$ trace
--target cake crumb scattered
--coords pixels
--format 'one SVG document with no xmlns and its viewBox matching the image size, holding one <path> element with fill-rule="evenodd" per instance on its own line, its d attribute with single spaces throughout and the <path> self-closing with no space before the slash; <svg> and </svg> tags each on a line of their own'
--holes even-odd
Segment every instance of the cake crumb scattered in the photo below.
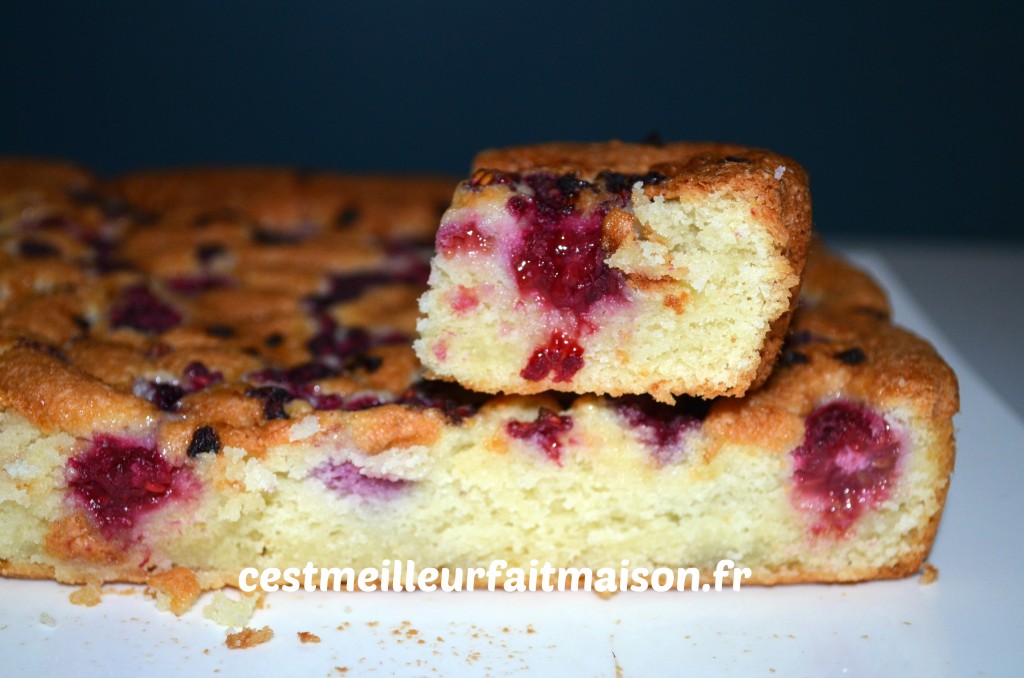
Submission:
<svg viewBox="0 0 1024 678">
<path fill-rule="evenodd" d="M 317 635 L 311 632 L 303 631 L 299 631 L 297 635 L 301 643 L 305 644 L 310 643 L 321 643 L 321 638 Z"/>
<path fill-rule="evenodd" d="M 69 600 L 72 604 L 81 606 L 90 607 L 98 605 L 102 600 L 102 590 L 100 585 L 96 582 L 91 582 L 69 594 Z"/>
<path fill-rule="evenodd" d="M 228 633 L 226 637 L 226 644 L 229 649 L 246 649 L 268 642 L 273 636 L 273 630 L 268 626 L 264 626 L 261 630 L 255 630 L 250 627 L 246 627 L 235 633 Z"/>
<path fill-rule="evenodd" d="M 262 601 L 264 594 L 260 593 L 251 595 L 245 594 L 236 599 L 230 597 L 222 591 L 218 591 L 214 595 L 210 603 L 203 607 L 203 617 L 223 626 L 230 627 L 244 627 L 251 619 L 255 610 L 262 607 Z"/>
<path fill-rule="evenodd" d="M 42 612 L 39 617 L 40 623 L 47 627 L 54 628 L 57 626 L 57 620 L 53 616 L 46 612 Z"/>
<path fill-rule="evenodd" d="M 929 563 L 925 563 L 922 570 L 919 581 L 924 585 L 929 585 L 933 583 L 938 579 L 939 569 Z"/>
<path fill-rule="evenodd" d="M 161 573 L 150 576 L 147 580 L 148 592 L 155 593 L 158 608 L 162 610 L 169 610 L 177 616 L 181 615 L 191 608 L 201 592 L 201 588 L 197 577 L 190 569 L 182 567 L 177 567 Z"/>
<path fill-rule="evenodd" d="M 341 674 L 345 674 L 349 671 L 348 667 L 339 666 L 335 666 L 335 671 Z"/>
</svg>

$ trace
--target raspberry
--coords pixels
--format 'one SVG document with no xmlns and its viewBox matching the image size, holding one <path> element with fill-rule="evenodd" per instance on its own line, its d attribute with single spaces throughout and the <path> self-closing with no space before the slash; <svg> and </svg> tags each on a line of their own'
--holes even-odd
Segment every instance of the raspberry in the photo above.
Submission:
<svg viewBox="0 0 1024 678">
<path fill-rule="evenodd" d="M 107 537 L 126 533 L 136 525 L 142 515 L 155 509 L 172 497 L 188 495 L 198 482 L 185 467 L 172 467 L 153 445 L 130 439 L 104 434 L 96 436 L 87 450 L 68 461 L 68 487 L 72 494 L 81 501 Z"/>
<path fill-rule="evenodd" d="M 862 406 L 845 401 L 835 401 L 817 409 L 807 417 L 805 440 L 792 453 L 794 465 L 794 502 L 800 508 L 817 514 L 817 521 L 813 527 L 814 533 L 844 534 L 864 512 L 875 508 L 888 498 L 890 489 L 898 476 L 898 468 L 904 441 L 882 416 Z"/>
</svg>

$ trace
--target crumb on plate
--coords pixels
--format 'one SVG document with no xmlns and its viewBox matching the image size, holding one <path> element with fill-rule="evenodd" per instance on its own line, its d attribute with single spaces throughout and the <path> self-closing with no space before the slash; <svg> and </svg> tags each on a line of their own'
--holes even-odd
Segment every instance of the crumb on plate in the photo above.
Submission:
<svg viewBox="0 0 1024 678">
<path fill-rule="evenodd" d="M 265 626 L 261 629 L 257 630 L 247 627 L 235 633 L 229 633 L 226 637 L 226 644 L 229 649 L 246 649 L 269 641 L 273 636 L 273 631 L 269 626 Z"/>
</svg>

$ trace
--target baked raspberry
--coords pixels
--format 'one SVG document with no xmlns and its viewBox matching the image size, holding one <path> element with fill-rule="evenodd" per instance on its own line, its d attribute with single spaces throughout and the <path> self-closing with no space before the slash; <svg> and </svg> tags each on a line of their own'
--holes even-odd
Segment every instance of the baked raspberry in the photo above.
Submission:
<svg viewBox="0 0 1024 678">
<path fill-rule="evenodd" d="M 177 409 L 178 402 L 186 395 L 186 390 L 176 383 L 139 380 L 133 386 L 132 390 L 134 395 L 150 402 L 163 411 L 173 411 Z"/>
<path fill-rule="evenodd" d="M 532 175 L 528 181 L 537 192 L 531 199 L 520 195 L 508 209 L 524 221 L 521 243 L 510 254 L 509 267 L 515 274 L 520 293 L 529 295 L 551 308 L 567 311 L 577 316 L 585 315 L 600 299 L 620 294 L 623 287 L 622 274 L 606 265 L 607 253 L 601 244 L 602 224 L 608 208 L 602 207 L 588 213 L 580 213 L 574 206 L 575 198 L 586 182 L 577 182 L 571 174 L 560 179 L 547 175 Z"/>
<path fill-rule="evenodd" d="M 139 380 L 132 386 L 134 395 L 149 401 L 163 411 L 173 411 L 177 409 L 178 402 L 187 394 L 196 392 L 223 380 L 222 374 L 217 371 L 210 371 L 203 363 L 196 361 L 186 366 L 181 379 L 171 382 L 166 382 Z"/>
<path fill-rule="evenodd" d="M 198 483 L 187 468 L 171 466 L 152 443 L 104 434 L 95 437 L 87 450 L 68 460 L 67 481 L 70 492 L 86 509 L 106 536 L 123 536 L 133 528 L 143 515 L 157 508 L 170 499 L 190 496 L 196 489 Z"/>
<path fill-rule="evenodd" d="M 556 331 L 551 334 L 548 343 L 537 348 L 520 374 L 525 379 L 532 381 L 538 381 L 546 377 L 553 372 L 552 381 L 561 382 L 569 381 L 584 365 L 583 355 L 584 351 L 576 339 L 571 337 L 565 331 Z"/>
<path fill-rule="evenodd" d="M 448 257 L 459 255 L 466 255 L 470 256 L 480 253 L 488 252 L 491 247 L 492 239 L 482 234 L 475 220 L 462 221 L 445 224 L 438 232 L 436 241 L 438 250 L 443 256 Z"/>
<path fill-rule="evenodd" d="M 313 477 L 317 478 L 328 488 L 343 495 L 355 495 L 366 498 L 388 500 L 398 496 L 412 483 L 408 481 L 374 477 L 363 474 L 357 466 L 348 460 L 340 463 L 329 461 L 314 468 L 312 472 Z"/>
<path fill-rule="evenodd" d="M 465 419 L 477 414 L 480 405 L 488 398 L 483 395 L 469 391 L 453 383 L 436 381 L 421 381 L 406 390 L 396 402 L 418 408 L 431 408 L 440 410 L 452 423 L 460 423 Z"/>
<path fill-rule="evenodd" d="M 57 247 L 50 243 L 45 241 L 31 238 L 27 238 L 20 241 L 18 245 L 18 253 L 23 257 L 31 259 L 36 259 L 56 257 L 60 255 L 60 251 Z"/>
<path fill-rule="evenodd" d="M 659 466 L 665 466 L 680 461 L 685 453 L 685 443 L 688 434 L 699 429 L 708 407 L 705 401 L 682 398 L 673 406 L 658 403 L 645 396 L 625 396 L 614 399 L 617 412 L 634 430 L 640 439 L 651 451 L 653 457 Z"/>
<path fill-rule="evenodd" d="M 204 273 L 190 276 L 179 276 L 167 279 L 166 283 L 169 288 L 175 292 L 188 296 L 194 296 L 210 290 L 230 287 L 232 284 L 232 280 L 224 276 L 208 274 Z"/>
<path fill-rule="evenodd" d="M 812 528 L 815 533 L 844 534 L 866 510 L 874 509 L 889 497 L 890 491 L 899 474 L 899 464 L 905 441 L 880 414 L 848 401 L 839 400 L 818 408 L 807 417 L 805 441 L 793 451 L 794 502 L 799 508 L 816 514 L 817 519 Z"/>
<path fill-rule="evenodd" d="M 560 415 L 547 408 L 541 407 L 536 418 L 533 422 L 509 421 L 506 426 L 507 434 L 514 438 L 528 441 L 541 449 L 547 457 L 561 466 L 561 455 L 564 442 L 563 437 L 573 426 L 572 417 Z"/>
<path fill-rule="evenodd" d="M 371 349 L 379 346 L 406 343 L 411 339 L 405 335 L 397 332 L 388 332 L 373 334 L 361 327 L 346 328 L 338 325 L 328 315 L 324 314 L 319 317 L 319 331 L 306 345 L 315 360 L 325 364 L 336 373 L 344 368 L 345 362 L 353 356 L 365 353 Z"/>
<path fill-rule="evenodd" d="M 148 334 L 161 334 L 179 325 L 182 320 L 181 314 L 171 306 L 157 298 L 146 286 L 135 286 L 124 289 L 121 299 L 110 308 L 109 321 L 112 328 L 126 327 Z"/>
<path fill-rule="evenodd" d="M 452 296 L 450 303 L 453 310 L 457 313 L 463 313 L 471 310 L 475 308 L 479 305 L 479 299 L 474 291 L 470 289 L 460 285 Z"/>
</svg>

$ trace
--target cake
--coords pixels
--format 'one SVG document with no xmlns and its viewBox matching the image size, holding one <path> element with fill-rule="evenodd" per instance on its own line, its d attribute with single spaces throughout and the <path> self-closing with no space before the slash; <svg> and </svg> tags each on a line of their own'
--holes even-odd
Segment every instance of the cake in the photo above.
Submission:
<svg viewBox="0 0 1024 678">
<path fill-rule="evenodd" d="M 555 144 L 487 151 L 476 157 L 473 176 L 460 184 L 438 230 L 429 288 L 422 301 L 416 354 L 432 376 L 483 392 L 528 395 L 551 390 L 612 395 L 648 394 L 670 405 L 675 396 L 738 396 L 762 383 L 776 360 L 798 291 L 810 236 L 811 214 L 807 175 L 797 162 L 770 152 L 735 146 L 681 143 L 654 145 L 612 142 L 597 144 Z"/>
<path fill-rule="evenodd" d="M 67 582 L 143 582 L 190 572 L 202 589 L 236 585 L 242 568 L 379 567 L 385 561 L 413 560 L 420 567 L 485 567 L 496 558 L 524 568 L 534 561 L 560 567 L 687 567 L 709 572 L 724 558 L 752 571 L 747 583 L 842 582 L 907 576 L 919 570 L 935 537 L 953 465 L 953 418 L 958 400 L 955 376 L 928 344 L 891 324 L 885 294 L 866 276 L 818 248 L 809 256 L 798 302 L 775 368 L 761 387 L 741 398 L 679 398 L 671 405 L 645 395 L 486 395 L 426 377 L 412 347 L 434 230 L 455 181 L 404 177 L 349 177 L 275 170 L 201 170 L 137 174 L 109 183 L 66 164 L 8 160 L 0 165 L 0 512 L 0 574 Z"/>
</svg>

